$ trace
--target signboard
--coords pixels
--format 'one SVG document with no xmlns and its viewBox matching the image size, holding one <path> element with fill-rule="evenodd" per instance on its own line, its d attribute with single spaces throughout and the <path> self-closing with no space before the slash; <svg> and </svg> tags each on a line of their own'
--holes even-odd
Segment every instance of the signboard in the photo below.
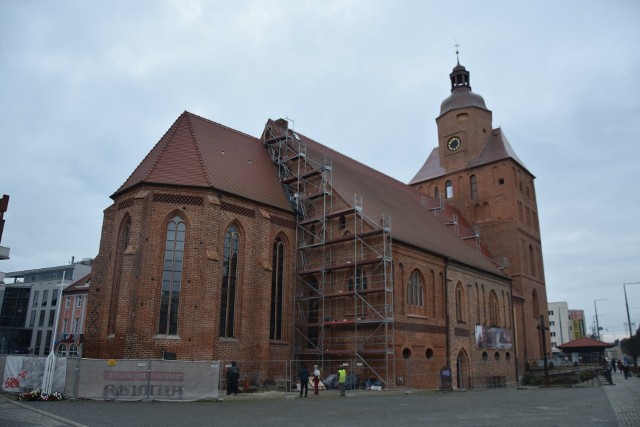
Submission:
<svg viewBox="0 0 640 427">
<path fill-rule="evenodd" d="M 488 349 L 508 350 L 512 349 L 513 343 L 512 334 L 511 330 L 501 328 L 482 326 L 484 325 L 476 325 L 475 332 L 476 344 L 477 348 Z"/>
<path fill-rule="evenodd" d="M 584 311 L 582 310 L 569 310 L 569 319 L 572 320 L 584 320 Z"/>
<path fill-rule="evenodd" d="M 571 320 L 572 324 L 572 339 L 577 339 L 582 337 L 582 326 L 581 328 L 582 321 L 580 320 Z"/>
<path fill-rule="evenodd" d="M 441 380 L 440 389 L 443 390 L 451 390 L 452 388 L 452 373 L 450 368 L 445 366 L 440 371 L 440 382 Z"/>
<path fill-rule="evenodd" d="M 82 372 L 78 387 L 78 397 L 100 400 L 121 400 L 125 401 L 146 400 L 172 401 L 177 400 L 196 400 L 206 398 L 218 398 L 219 362 L 179 362 L 159 360 L 112 360 L 82 359 L 80 368 Z"/>
</svg>

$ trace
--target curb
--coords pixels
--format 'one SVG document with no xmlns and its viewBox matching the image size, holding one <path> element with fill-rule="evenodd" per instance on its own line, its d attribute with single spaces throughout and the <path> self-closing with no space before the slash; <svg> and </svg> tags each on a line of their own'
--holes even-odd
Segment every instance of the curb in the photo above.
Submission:
<svg viewBox="0 0 640 427">
<path fill-rule="evenodd" d="M 22 408 L 39 414 L 63 423 L 76 427 L 88 427 L 88 426 L 76 422 L 56 415 L 52 414 L 40 409 L 35 408 L 31 406 L 21 403 L 18 401 L 10 399 L 0 393 L 0 398 L 12 404 Z"/>
</svg>

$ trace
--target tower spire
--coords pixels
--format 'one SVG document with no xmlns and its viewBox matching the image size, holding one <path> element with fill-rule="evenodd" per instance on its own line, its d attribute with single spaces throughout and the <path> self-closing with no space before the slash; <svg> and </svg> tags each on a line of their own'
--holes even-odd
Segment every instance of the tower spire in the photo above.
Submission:
<svg viewBox="0 0 640 427">
<path fill-rule="evenodd" d="M 460 45 L 457 41 L 457 39 L 455 39 L 455 43 L 454 46 L 456 49 L 456 53 L 457 65 L 460 65 L 459 58 L 459 49 Z"/>
</svg>

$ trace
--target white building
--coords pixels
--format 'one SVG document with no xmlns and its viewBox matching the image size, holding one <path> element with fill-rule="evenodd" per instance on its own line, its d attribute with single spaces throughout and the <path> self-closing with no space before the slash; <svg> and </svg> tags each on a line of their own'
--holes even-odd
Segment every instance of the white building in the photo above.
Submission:
<svg viewBox="0 0 640 427">
<path fill-rule="evenodd" d="M 552 347 L 551 350 L 552 354 L 557 354 L 561 353 L 557 346 L 573 340 L 572 328 L 572 324 L 569 317 L 569 313 L 568 304 L 565 302 L 549 302 L 548 305 L 549 327 L 550 338 Z"/>
<path fill-rule="evenodd" d="M 67 265 L 6 273 L 4 299 L 0 313 L 0 321 L 12 318 L 12 322 L 2 322 L 0 333 L 5 339 L 5 347 L 15 336 L 16 329 L 22 329 L 21 338 L 25 337 L 25 332 L 31 332 L 28 353 L 36 355 L 46 355 L 50 352 L 58 304 L 58 300 L 61 296 L 61 291 L 74 282 L 91 272 L 92 259 L 88 258 L 78 262 L 73 262 Z M 8 295 L 15 295 L 16 301 L 8 301 Z M 25 350 L 21 347 L 20 352 Z"/>
</svg>

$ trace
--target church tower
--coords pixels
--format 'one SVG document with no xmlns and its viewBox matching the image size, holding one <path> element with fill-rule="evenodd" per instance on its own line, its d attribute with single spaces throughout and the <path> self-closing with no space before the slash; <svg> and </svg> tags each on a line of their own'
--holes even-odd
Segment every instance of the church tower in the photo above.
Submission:
<svg viewBox="0 0 640 427">
<path fill-rule="evenodd" d="M 512 279 L 512 295 L 518 362 L 521 370 L 527 362 L 543 358 L 543 347 L 539 327 L 541 316 L 548 325 L 547 302 L 534 176 L 517 156 L 500 128 L 492 129 L 492 113 L 486 106 L 483 98 L 471 90 L 470 73 L 458 62 L 450 74 L 451 94 L 442 102 L 440 113 L 436 120 L 438 131 L 438 147 L 433 150 L 423 166 L 408 184 L 443 204 L 457 209 L 479 232 L 480 244 L 489 250 L 494 258 Z M 545 341 L 546 351 L 551 354 L 548 335 Z"/>
</svg>

